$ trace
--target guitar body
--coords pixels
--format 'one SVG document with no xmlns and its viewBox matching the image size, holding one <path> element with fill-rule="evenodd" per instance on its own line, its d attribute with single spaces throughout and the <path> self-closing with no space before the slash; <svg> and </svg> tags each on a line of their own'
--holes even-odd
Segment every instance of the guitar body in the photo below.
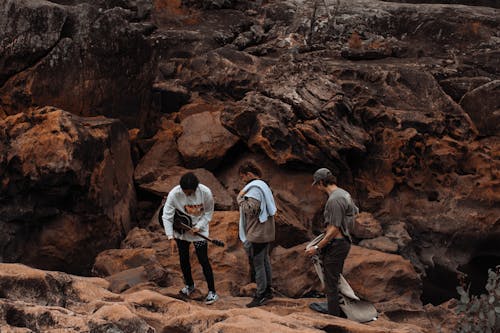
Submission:
<svg viewBox="0 0 500 333">
<path fill-rule="evenodd" d="M 190 231 L 192 228 L 192 221 L 191 217 L 187 214 L 177 209 L 175 211 L 173 224 L 173 228 L 177 233 L 183 234 L 187 231 Z M 196 232 L 194 233 L 199 236 L 217 246 L 221 247 L 225 246 L 224 242 L 216 239 L 212 239 L 200 233 Z M 160 216 L 162 215 L 161 209 L 160 211 Z M 162 221 L 160 217 L 159 220 Z"/>
<path fill-rule="evenodd" d="M 190 216 L 183 212 L 177 209 L 175 211 L 173 225 L 174 230 L 181 234 L 182 234 L 187 230 L 188 230 L 193 227 L 192 226 L 192 220 Z M 188 227 L 190 228 L 186 228 L 186 226 Z"/>
</svg>

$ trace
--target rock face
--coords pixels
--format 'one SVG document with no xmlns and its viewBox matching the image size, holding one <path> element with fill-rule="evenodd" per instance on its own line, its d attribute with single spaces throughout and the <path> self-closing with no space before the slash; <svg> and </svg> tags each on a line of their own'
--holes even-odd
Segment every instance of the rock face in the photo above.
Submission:
<svg viewBox="0 0 500 333">
<path fill-rule="evenodd" d="M 97 306 L 86 304 L 77 324 L 69 324 L 64 316 L 47 323 L 36 313 L 47 309 L 27 306 L 18 296 L 1 297 L 0 330 L 23 326 L 35 330 L 50 328 L 99 332 L 111 327 L 125 331 L 227 331 L 261 329 L 270 331 L 433 332 L 445 321 L 443 331 L 451 331 L 457 271 L 472 274 L 472 281 L 486 279 L 486 268 L 500 264 L 499 189 L 498 83 L 500 79 L 500 17 L 497 2 L 487 0 L 409 1 L 364 0 L 312 2 L 297 0 L 241 1 L 92 0 L 0 1 L 0 261 L 16 261 L 69 272 L 86 272 L 99 251 L 93 273 L 109 280 L 108 288 L 121 295 L 122 303 L 98 297 Z M 354 326 L 309 313 L 303 300 L 290 298 L 319 294 L 317 279 L 302 251 L 306 242 L 323 229 L 322 209 L 327 196 L 311 187 L 311 174 L 319 167 L 329 167 L 338 177 L 339 185 L 350 192 L 363 213 L 357 221 L 356 240 L 344 272 L 361 296 L 374 302 L 383 316 L 375 325 Z M 158 229 L 155 210 L 182 174 L 191 170 L 215 193 L 216 209 L 210 235 L 228 243 L 226 249 L 210 248 L 219 290 L 228 297 L 216 310 L 202 311 L 193 301 L 179 302 L 165 294 L 176 295 L 182 281 L 175 253 Z M 256 162 L 273 191 L 278 207 L 276 241 L 273 245 L 274 287 L 283 295 L 263 311 L 238 309 L 251 294 L 246 255 L 238 241 L 235 196 L 242 186 L 237 169 L 246 159 Z M 134 229 L 135 184 L 138 189 L 138 228 Z M 132 136 L 133 167 L 126 128 Z M 203 299 L 203 284 L 194 298 Z M 100 115 L 120 119 L 85 118 Z M 197 266 L 194 279 L 203 280 Z"/>
<path fill-rule="evenodd" d="M 38 267 L 84 273 L 89 270 L 97 254 L 104 249 L 117 245 L 134 224 L 135 192 L 132 182 L 132 166 L 127 131 L 120 122 L 102 118 L 82 118 L 54 108 L 44 107 L 0 120 L 0 171 L 2 178 L 0 197 L 0 225 L 2 230 L 1 257 L 4 262 L 22 262 Z"/>
<path fill-rule="evenodd" d="M 150 87 L 152 80 L 150 65 L 153 51 L 143 35 L 149 30 L 147 26 L 132 23 L 136 18 L 132 11 L 119 8 L 114 5 L 109 9 L 101 7 L 105 2 L 95 2 L 91 1 L 92 5 L 75 1 L 73 6 L 59 5 L 53 2 L 24 0 L 22 1 L 1 1 L 0 6 L 0 38 L 1 42 L 0 65 L 0 113 L 11 115 L 20 112 L 33 105 L 53 105 L 76 114 L 86 116 L 104 115 L 113 118 L 119 118 L 132 128 L 141 122 L 141 111 L 150 100 Z"/>
<path fill-rule="evenodd" d="M 153 288 L 119 294 L 110 292 L 108 282 L 99 278 L 83 278 L 59 272 L 39 271 L 22 265 L 0 264 L 0 283 L 2 294 L 0 301 L 0 328 L 2 332 L 41 331 L 58 330 L 66 332 L 108 332 L 112 331 L 129 333 L 138 332 L 176 332 L 188 330 L 192 332 L 232 332 L 250 329 L 265 332 L 311 332 L 339 331 L 351 333 L 400 333 L 411 332 L 424 333 L 432 331 L 411 324 L 399 325 L 384 319 L 364 325 L 340 318 L 332 317 L 312 312 L 306 305 L 313 300 L 288 300 L 284 298 L 275 298 L 273 304 L 263 308 L 246 309 L 243 304 L 251 298 L 236 298 L 224 295 L 218 302 L 209 307 L 202 305 L 199 301 L 177 299 L 165 288 Z M 431 311 L 426 319 L 429 324 L 436 317 Z"/>
</svg>

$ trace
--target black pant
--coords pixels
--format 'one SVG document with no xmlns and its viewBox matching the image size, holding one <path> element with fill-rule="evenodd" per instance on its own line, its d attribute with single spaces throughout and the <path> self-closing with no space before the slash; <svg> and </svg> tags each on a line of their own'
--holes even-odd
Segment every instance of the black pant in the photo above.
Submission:
<svg viewBox="0 0 500 333">
<path fill-rule="evenodd" d="M 197 242 L 193 242 L 195 246 L 195 251 L 199 262 L 202 267 L 205 278 L 206 279 L 209 291 L 211 291 L 215 293 L 215 289 L 213 273 L 208 257 L 208 243 L 205 241 L 201 241 Z M 185 284 L 190 286 L 194 285 L 191 270 L 189 250 L 190 242 L 182 240 L 176 239 L 177 246 L 179 251 L 179 256 L 181 269 L 183 274 Z"/>
<path fill-rule="evenodd" d="M 350 249 L 351 245 L 349 241 L 345 239 L 335 239 L 326 247 L 321 252 L 321 257 L 324 266 L 325 288 L 325 292 L 327 297 L 328 307 L 328 313 L 332 315 L 339 316 L 340 314 L 338 285 L 340 276 L 342 272 L 345 259 Z"/>
</svg>

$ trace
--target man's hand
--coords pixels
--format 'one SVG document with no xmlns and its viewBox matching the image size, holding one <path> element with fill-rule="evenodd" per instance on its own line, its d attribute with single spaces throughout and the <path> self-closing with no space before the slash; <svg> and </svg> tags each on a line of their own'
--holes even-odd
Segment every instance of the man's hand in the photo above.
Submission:
<svg viewBox="0 0 500 333">
<path fill-rule="evenodd" d="M 311 257 L 312 256 L 318 254 L 318 251 L 316 247 L 314 246 L 310 247 L 310 248 L 305 250 L 306 255 Z"/>
<path fill-rule="evenodd" d="M 167 236 L 168 241 L 169 239 L 170 247 L 170 251 L 172 254 L 176 252 L 176 245 L 175 238 L 172 236 Z"/>
<path fill-rule="evenodd" d="M 200 228 L 194 227 L 191 229 L 192 234 L 193 233 L 194 234 L 199 232 L 200 230 Z"/>
</svg>

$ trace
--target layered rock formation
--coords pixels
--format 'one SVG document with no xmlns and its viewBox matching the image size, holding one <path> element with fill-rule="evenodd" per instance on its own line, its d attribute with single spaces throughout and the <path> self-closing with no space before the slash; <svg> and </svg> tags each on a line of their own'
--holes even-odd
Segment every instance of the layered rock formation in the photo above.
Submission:
<svg viewBox="0 0 500 333">
<path fill-rule="evenodd" d="M 224 332 L 247 331 L 257 329 L 264 332 L 335 332 L 340 330 L 344 332 L 390 332 L 394 333 L 415 332 L 433 332 L 432 325 L 440 325 L 441 315 L 447 314 L 449 320 L 451 312 L 446 307 L 435 313 L 411 311 L 405 324 L 399 324 L 384 317 L 368 324 L 360 324 L 347 320 L 312 312 L 306 305 L 315 299 L 292 299 L 284 297 L 276 297 L 267 305 L 261 308 L 248 309 L 243 306 L 251 298 L 225 295 L 211 307 L 201 306 L 199 290 L 195 294 L 195 299 L 180 299 L 174 288 L 164 288 L 151 284 L 133 284 L 132 280 L 139 281 L 138 275 L 130 270 L 120 278 L 116 277 L 106 280 L 99 278 L 84 278 L 59 272 L 42 271 L 15 264 L 0 264 L 0 284 L 2 292 L 0 302 L 0 327 L 3 332 L 31 332 L 57 330 L 68 332 L 90 331 L 95 332 L 153 332 L 176 331 L 205 332 Z M 129 286 L 135 287 L 121 294 L 109 290 L 117 280 L 124 281 L 128 279 Z M 398 310 L 393 316 L 401 316 L 402 311 Z M 449 322 L 440 327 L 444 329 L 449 328 Z"/>
<path fill-rule="evenodd" d="M 132 178 L 133 166 L 131 161 L 128 134 L 123 124 L 115 120 L 100 118 L 83 118 L 52 107 L 46 107 L 26 111 L 0 121 L 0 172 L 2 176 L 0 202 L 1 256 L 2 262 L 21 262 L 43 268 L 84 274 L 89 271 L 97 254 L 107 248 L 117 246 L 132 227 L 134 222 L 136 199 Z"/>
<path fill-rule="evenodd" d="M 439 329 L 453 331 L 452 301 L 432 307 L 455 296 L 456 275 L 460 270 L 472 276 L 474 290 L 480 291 L 488 268 L 500 264 L 499 183 L 499 13 L 495 1 L 445 1 L 448 5 L 430 1 L 306 1 L 298 0 L 236 1 L 96 0 L 76 1 L 0 0 L 0 241 L 0 261 L 25 263 L 39 268 L 102 276 L 109 280 L 85 280 L 97 301 L 91 302 L 84 296 L 66 299 L 67 287 L 55 288 L 49 300 L 28 290 L 47 279 L 64 287 L 84 280 L 59 273 L 32 271 L 25 267 L 4 265 L 3 287 L 16 292 L 2 292 L 1 331 L 24 327 L 33 331 L 48 329 L 144 331 L 184 331 L 195 318 L 191 331 L 235 331 L 237 322 L 245 330 L 264 327 L 268 331 L 433 332 Z M 332 169 L 363 211 L 355 227 L 356 243 L 345 265 L 346 276 L 360 296 L 375 303 L 382 315 L 379 323 L 359 326 L 310 313 L 301 298 L 322 292 L 311 266 L 302 252 L 306 242 L 321 229 L 324 196 L 310 187 L 312 171 L 323 165 Z M 210 233 L 228 243 L 227 249 L 211 249 L 218 288 L 225 299 L 215 310 L 202 310 L 194 300 L 186 303 L 171 299 L 182 283 L 176 257 L 154 220 L 161 201 L 186 170 L 192 170 L 214 191 L 217 212 Z M 273 189 L 278 204 L 277 239 L 272 252 L 275 286 L 281 296 L 263 311 L 238 309 L 252 292 L 245 253 L 237 241 L 235 193 L 242 187 L 236 171 L 244 160 L 254 160 Z M 28 282 L 15 282 L 18 273 L 38 276 Z M 195 279 L 201 280 L 201 272 L 195 267 Z M 66 316 L 78 313 L 73 324 Z M 180 315 L 189 309 L 191 318 Z"/>
</svg>

